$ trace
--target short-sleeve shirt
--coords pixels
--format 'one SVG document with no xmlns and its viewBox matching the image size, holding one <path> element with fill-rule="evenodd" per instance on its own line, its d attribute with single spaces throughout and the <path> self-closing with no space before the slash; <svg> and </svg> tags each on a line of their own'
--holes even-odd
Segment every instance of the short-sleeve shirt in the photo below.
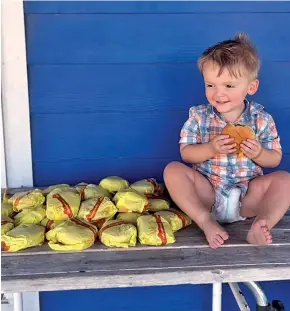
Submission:
<svg viewBox="0 0 290 311">
<path fill-rule="evenodd" d="M 210 159 L 198 164 L 193 164 L 193 167 L 202 174 L 209 180 L 216 190 L 222 191 L 226 196 L 232 187 L 241 187 L 243 197 L 246 193 L 249 181 L 258 176 L 263 175 L 262 168 L 253 161 L 245 156 L 240 157 L 236 154 L 219 154 Z M 191 107 L 189 111 L 189 118 L 184 124 L 181 130 L 179 143 L 188 144 L 200 144 L 210 142 L 214 136 L 221 134 L 222 130 L 227 124 L 220 113 L 212 106 L 208 104 Z M 271 115 L 265 111 L 263 106 L 257 103 L 249 101 L 245 98 L 245 109 L 237 123 L 250 126 L 254 131 L 257 139 L 265 149 L 277 149 L 281 148 L 280 141 L 274 121 Z"/>
</svg>

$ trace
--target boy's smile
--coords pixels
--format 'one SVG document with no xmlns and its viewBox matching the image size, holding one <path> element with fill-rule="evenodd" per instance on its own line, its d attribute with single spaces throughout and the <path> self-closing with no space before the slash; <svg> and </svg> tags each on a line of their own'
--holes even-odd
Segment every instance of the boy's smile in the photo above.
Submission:
<svg viewBox="0 0 290 311">
<path fill-rule="evenodd" d="M 257 91 L 258 85 L 258 80 L 250 78 L 249 74 L 242 68 L 237 67 L 236 73 L 236 77 L 225 68 L 219 76 L 220 67 L 213 62 L 209 62 L 204 65 L 203 74 L 206 90 L 206 96 L 209 103 L 216 108 L 218 112 L 220 112 L 227 121 L 234 122 L 240 117 L 244 109 L 244 100 L 247 94 L 253 95 Z"/>
</svg>

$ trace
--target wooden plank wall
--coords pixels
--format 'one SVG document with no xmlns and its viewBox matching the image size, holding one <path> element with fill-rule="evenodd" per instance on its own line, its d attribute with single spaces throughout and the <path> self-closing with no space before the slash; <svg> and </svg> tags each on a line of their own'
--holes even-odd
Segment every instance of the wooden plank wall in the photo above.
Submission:
<svg viewBox="0 0 290 311">
<path fill-rule="evenodd" d="M 276 120 L 284 148 L 284 158 L 280 168 L 290 170 L 290 151 L 289 128 L 290 110 L 289 97 L 290 65 L 290 3 L 284 2 L 179 2 L 125 2 L 30 1 L 25 3 L 32 144 L 34 179 L 35 187 L 61 182 L 75 183 L 84 180 L 94 182 L 107 175 L 117 174 L 133 180 L 149 176 L 162 178 L 162 170 L 168 162 L 179 159 L 178 142 L 180 128 L 187 117 L 189 107 L 204 102 L 203 83 L 196 67 L 197 56 L 209 45 L 232 36 L 238 31 L 247 31 L 258 46 L 263 61 L 260 91 L 253 97 L 272 113 Z M 40 295 L 41 311 L 92 311 L 98 309 L 103 311 L 158 310 L 189 310 L 204 311 L 211 310 L 211 289 L 209 285 L 197 286 L 186 286 L 120 289 L 89 291 L 48 292 Z M 290 282 L 264 283 L 264 288 L 270 299 L 282 299 L 289 309 L 290 301 L 288 297 Z M 235 310 L 237 307 L 228 287 L 224 286 L 224 310 Z M 253 296 L 246 291 L 251 308 L 255 308 Z"/>
<path fill-rule="evenodd" d="M 162 172 L 167 163 L 173 160 L 180 160 L 178 142 L 180 129 L 188 115 L 189 106 L 205 103 L 203 82 L 196 66 L 197 58 L 206 47 L 218 41 L 232 37 L 238 31 L 247 31 L 258 47 L 262 59 L 261 82 L 260 89 L 253 99 L 262 104 L 275 118 L 284 149 L 284 156 L 280 168 L 290 171 L 290 109 L 289 97 L 290 65 L 290 3 L 284 2 L 192 2 L 124 2 L 30 1 L 25 3 L 25 16 L 27 43 L 34 185 L 41 186 L 62 182 L 75 183 L 83 181 L 96 182 L 109 175 L 120 175 L 132 181 L 147 177 L 162 179 Z"/>
</svg>

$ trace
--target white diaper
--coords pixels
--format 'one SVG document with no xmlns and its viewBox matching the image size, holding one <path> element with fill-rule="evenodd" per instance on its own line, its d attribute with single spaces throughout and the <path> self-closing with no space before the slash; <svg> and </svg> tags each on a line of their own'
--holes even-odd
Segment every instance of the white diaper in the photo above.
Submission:
<svg viewBox="0 0 290 311">
<path fill-rule="evenodd" d="M 221 223 L 231 223 L 236 221 L 245 220 L 246 218 L 240 216 L 240 212 L 241 202 L 240 204 L 241 189 L 239 188 L 233 188 L 229 191 L 229 195 L 228 197 L 219 191 L 216 191 L 216 195 L 215 202 L 212 208 L 212 214 L 213 216 L 216 220 L 217 221 Z"/>
</svg>

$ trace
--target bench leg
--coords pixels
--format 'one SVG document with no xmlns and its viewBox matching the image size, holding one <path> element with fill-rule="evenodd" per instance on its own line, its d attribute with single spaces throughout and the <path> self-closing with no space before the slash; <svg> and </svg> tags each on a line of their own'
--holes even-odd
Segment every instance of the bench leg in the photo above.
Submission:
<svg viewBox="0 0 290 311">
<path fill-rule="evenodd" d="M 265 294 L 262 289 L 257 282 L 249 281 L 251 282 L 244 282 L 244 283 L 251 291 L 255 297 L 257 305 L 258 306 L 265 307 L 269 306 L 268 300 Z"/>
<path fill-rule="evenodd" d="M 233 282 L 234 283 L 229 283 L 229 285 L 233 294 L 240 309 L 240 311 L 250 311 L 250 307 L 249 307 L 241 290 L 238 284 Z"/>
<path fill-rule="evenodd" d="M 14 311 L 23 311 L 23 306 L 22 293 L 15 293 L 13 294 L 14 304 L 13 302 L 14 307 Z"/>
<path fill-rule="evenodd" d="M 222 283 L 218 282 L 214 282 L 216 283 L 213 283 L 213 287 L 212 302 L 212 311 L 221 311 L 222 309 Z"/>
</svg>

